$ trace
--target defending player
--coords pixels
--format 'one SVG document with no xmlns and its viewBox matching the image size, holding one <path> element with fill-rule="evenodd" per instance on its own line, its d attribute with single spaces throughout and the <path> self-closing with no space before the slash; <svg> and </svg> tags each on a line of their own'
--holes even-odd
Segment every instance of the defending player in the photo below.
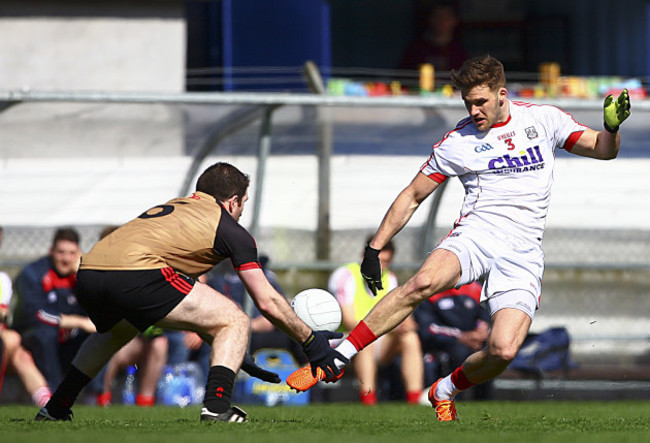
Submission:
<svg viewBox="0 0 650 443">
<path fill-rule="evenodd" d="M 89 253 L 83 256 L 77 282 L 77 295 L 79 302 L 88 312 L 98 331 L 87 339 L 72 362 L 72 366 L 46 406 L 39 411 L 35 420 L 71 420 L 71 407 L 79 393 L 109 360 L 111 356 L 138 333 L 155 324 L 160 327 L 195 331 L 212 346 L 207 384 L 201 420 L 240 422 L 246 421 L 246 413 L 230 404 L 235 375 L 242 365 L 252 375 L 264 377 L 264 372 L 249 361 L 244 361 L 250 332 L 250 319 L 236 304 L 227 297 L 195 279 L 223 260 L 230 259 L 261 313 L 300 344 L 314 369 L 326 370 L 329 377 L 340 374 L 333 363 L 335 357 L 347 362 L 346 358 L 330 347 L 328 339 L 343 336 L 339 332 L 313 331 L 297 317 L 284 297 L 273 288 L 266 278 L 259 263 L 255 240 L 238 222 L 247 199 L 248 177 L 229 163 L 215 163 L 199 177 L 195 192 L 191 197 L 178 198 L 150 209 L 98 242 Z"/>
<path fill-rule="evenodd" d="M 493 57 L 486 55 L 467 60 L 459 71 L 452 71 L 452 80 L 461 93 L 469 115 L 433 146 L 433 152 L 412 181 L 398 196 L 389 209 L 373 238 L 367 245 L 360 271 L 372 292 L 381 287 L 381 272 L 378 255 L 383 246 L 404 227 L 420 204 L 447 178 L 457 176 L 466 190 L 460 217 L 447 237 L 440 242 L 413 277 L 384 297 L 337 348 L 347 359 L 395 327 L 409 315 L 421 301 L 441 291 L 480 279 L 485 279 L 481 298 L 490 312 L 492 327 L 486 348 L 469 356 L 461 366 L 432 385 L 428 395 L 439 421 L 457 420 L 454 396 L 461 391 L 498 376 L 514 358 L 528 331 L 539 304 L 543 266 L 542 240 L 553 178 L 554 150 L 559 147 L 579 156 L 608 160 L 617 157 L 620 145 L 619 126 L 631 113 L 627 89 L 615 101 L 610 94 L 604 102 L 604 130 L 596 131 L 576 122 L 572 116 L 555 107 L 509 100 L 503 65 Z M 286 381 L 293 387 L 303 391 L 317 382 L 304 369 L 295 372 Z"/>
</svg>

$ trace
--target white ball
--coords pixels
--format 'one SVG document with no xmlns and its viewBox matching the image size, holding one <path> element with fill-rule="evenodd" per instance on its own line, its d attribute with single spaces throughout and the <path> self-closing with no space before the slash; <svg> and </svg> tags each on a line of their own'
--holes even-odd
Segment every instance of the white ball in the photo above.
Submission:
<svg viewBox="0 0 650 443">
<path fill-rule="evenodd" d="M 334 296 L 327 291 L 316 288 L 304 290 L 297 294 L 291 301 L 291 306 L 299 318 L 311 328 L 314 330 L 321 330 L 336 331 L 341 324 L 342 316 L 340 305 Z"/>
</svg>

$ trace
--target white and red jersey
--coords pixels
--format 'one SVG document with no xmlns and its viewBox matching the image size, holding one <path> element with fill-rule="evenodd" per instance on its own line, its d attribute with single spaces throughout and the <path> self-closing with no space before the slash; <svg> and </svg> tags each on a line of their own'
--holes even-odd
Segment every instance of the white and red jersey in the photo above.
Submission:
<svg viewBox="0 0 650 443">
<path fill-rule="evenodd" d="M 460 226 L 468 224 L 481 226 L 487 229 L 497 229 L 537 243 L 542 239 L 550 198 L 556 147 L 570 151 L 587 127 L 576 122 L 570 114 L 550 105 L 538 105 L 517 101 L 509 101 L 510 115 L 507 121 L 494 125 L 486 132 L 479 131 L 469 117 L 459 122 L 457 126 L 433 146 L 433 152 L 421 168 L 421 172 L 440 184 L 449 177 L 458 176 L 465 189 L 465 197 L 460 216 L 455 225 Z"/>
</svg>

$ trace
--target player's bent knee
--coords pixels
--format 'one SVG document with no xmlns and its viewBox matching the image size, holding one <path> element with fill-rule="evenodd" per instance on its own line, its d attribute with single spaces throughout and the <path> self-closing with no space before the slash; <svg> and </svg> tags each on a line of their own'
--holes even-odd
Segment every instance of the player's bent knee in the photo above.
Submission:
<svg viewBox="0 0 650 443">
<path fill-rule="evenodd" d="M 234 323 L 239 326 L 246 329 L 246 330 L 250 331 L 251 325 L 251 320 L 249 316 L 241 310 L 237 310 L 236 312 L 235 319 Z"/>
<path fill-rule="evenodd" d="M 207 332 L 213 337 L 217 335 L 218 331 L 225 327 L 237 331 L 238 333 L 248 335 L 251 331 L 251 321 L 249 316 L 239 309 L 235 309 L 228 313 L 226 323 L 222 317 L 220 320 L 215 319 L 215 324 L 212 325 Z"/>
<path fill-rule="evenodd" d="M 515 357 L 518 351 L 517 346 L 507 346 L 491 345 L 488 352 L 493 359 L 498 360 L 504 363 L 510 363 Z"/>
<path fill-rule="evenodd" d="M 409 296 L 413 299 L 414 303 L 418 303 L 443 289 L 446 289 L 443 282 L 437 276 L 424 272 L 417 272 L 406 284 L 408 289 L 407 296 Z"/>
<path fill-rule="evenodd" d="M 13 361 L 14 365 L 22 368 L 31 367 L 35 365 L 34 361 L 31 354 L 23 348 L 19 347 L 16 351 Z"/>
<path fill-rule="evenodd" d="M 402 334 L 400 339 L 402 346 L 407 347 L 420 347 L 421 345 L 418 335 L 416 331 L 407 331 Z"/>
<path fill-rule="evenodd" d="M 6 347 L 6 352 L 11 352 L 15 349 L 20 347 L 21 343 L 21 337 L 19 333 L 10 329 L 6 329 L 2 334 L 2 339 L 5 349 Z"/>
</svg>

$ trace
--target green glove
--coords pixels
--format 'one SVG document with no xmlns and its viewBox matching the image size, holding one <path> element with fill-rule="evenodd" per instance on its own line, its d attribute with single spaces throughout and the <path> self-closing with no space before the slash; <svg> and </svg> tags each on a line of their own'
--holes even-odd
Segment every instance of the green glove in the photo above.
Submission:
<svg viewBox="0 0 650 443">
<path fill-rule="evenodd" d="M 148 328 L 142 333 L 143 337 L 148 338 L 154 338 L 164 334 L 164 332 L 162 328 L 153 325 Z"/>
<path fill-rule="evenodd" d="M 614 100 L 612 95 L 607 96 L 604 103 L 604 126 L 606 130 L 612 133 L 617 132 L 621 123 L 630 116 L 630 103 L 628 90 L 624 89 L 616 100 Z"/>
</svg>

